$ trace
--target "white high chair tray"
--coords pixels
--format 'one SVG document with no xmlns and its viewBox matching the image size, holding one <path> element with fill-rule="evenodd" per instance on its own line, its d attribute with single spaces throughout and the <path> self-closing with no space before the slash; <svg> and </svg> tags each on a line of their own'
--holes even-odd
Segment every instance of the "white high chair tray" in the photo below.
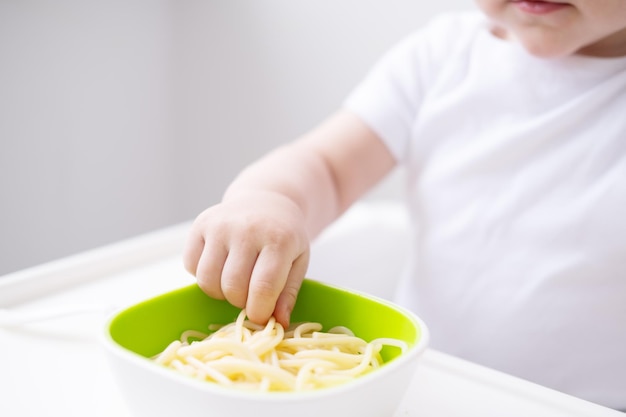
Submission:
<svg viewBox="0 0 626 417">
<path fill-rule="evenodd" d="M 111 374 L 98 340 L 105 318 L 109 311 L 194 282 L 183 269 L 180 254 L 183 240 L 189 225 L 183 224 L 37 267 L 0 277 L 0 306 L 13 312 L 32 313 L 48 309 L 92 306 L 94 311 L 10 327 L 0 327 L 0 417 L 34 417 L 56 415 L 68 417 L 90 416 L 95 417 L 131 417 Z M 428 349 L 417 370 L 414 380 L 394 417 L 517 416 L 571 416 L 618 417 L 624 414 Z"/>
</svg>

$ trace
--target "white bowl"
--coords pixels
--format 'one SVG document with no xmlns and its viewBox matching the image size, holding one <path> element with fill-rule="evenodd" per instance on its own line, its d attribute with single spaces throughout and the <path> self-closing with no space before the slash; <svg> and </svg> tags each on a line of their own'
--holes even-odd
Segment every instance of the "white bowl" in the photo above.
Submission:
<svg viewBox="0 0 626 417">
<path fill-rule="evenodd" d="M 293 321 L 317 321 L 328 327 L 344 325 L 366 340 L 381 337 L 389 337 L 403 340 L 410 346 L 404 352 L 389 360 L 381 367 L 340 386 L 303 392 L 254 392 L 242 391 L 194 379 L 157 364 L 150 358 L 162 350 L 184 330 L 192 328 L 205 329 L 209 323 L 231 323 L 240 311 L 225 302 L 209 298 L 195 285 L 171 292 L 131 307 L 115 314 L 106 324 L 103 341 L 110 363 L 120 389 L 135 417 L 209 416 L 247 416 L 264 417 L 287 416 L 310 417 L 391 417 L 404 396 L 416 369 L 418 362 L 428 343 L 428 331 L 424 323 L 412 313 L 396 305 L 377 298 L 305 279 L 292 317 Z"/>
</svg>

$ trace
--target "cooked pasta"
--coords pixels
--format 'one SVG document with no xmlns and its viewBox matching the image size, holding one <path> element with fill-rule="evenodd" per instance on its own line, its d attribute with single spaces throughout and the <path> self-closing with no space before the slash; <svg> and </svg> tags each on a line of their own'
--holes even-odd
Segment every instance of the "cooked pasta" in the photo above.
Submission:
<svg viewBox="0 0 626 417">
<path fill-rule="evenodd" d="M 204 333 L 193 330 L 183 332 L 180 339 L 174 341 L 162 352 L 154 358 L 156 362 L 198 379 L 247 390 L 268 391 L 306 391 L 342 384 L 381 366 L 382 362 L 380 351 L 384 345 L 394 346 L 404 351 L 407 347 L 406 343 L 397 339 L 382 338 L 367 342 L 353 334 L 349 329 L 339 326 L 323 332 L 321 324 L 312 322 L 293 324 L 286 330 L 272 317 L 264 327 L 247 320 L 245 309 L 240 312 L 235 322 L 222 326 L 210 326 L 211 333 Z"/>
</svg>

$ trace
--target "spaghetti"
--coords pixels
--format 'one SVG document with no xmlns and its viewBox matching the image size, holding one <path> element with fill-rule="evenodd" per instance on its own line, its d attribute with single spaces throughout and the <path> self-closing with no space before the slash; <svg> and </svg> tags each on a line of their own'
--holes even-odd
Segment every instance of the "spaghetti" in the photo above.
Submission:
<svg viewBox="0 0 626 417">
<path fill-rule="evenodd" d="M 264 327 L 247 320 L 245 309 L 239 313 L 235 322 L 222 326 L 210 326 L 209 330 L 215 332 L 208 334 L 192 330 L 184 331 L 180 339 L 169 344 L 166 349 L 154 358 L 156 362 L 195 378 L 245 390 L 266 391 L 307 391 L 342 384 L 381 366 L 383 362 L 379 353 L 384 345 L 395 346 L 403 351 L 407 349 L 407 343 L 396 339 L 382 338 L 367 342 L 353 334 L 348 328 L 337 326 L 323 333 L 321 324 L 312 322 L 293 324 L 286 330 L 272 317 Z"/>
</svg>

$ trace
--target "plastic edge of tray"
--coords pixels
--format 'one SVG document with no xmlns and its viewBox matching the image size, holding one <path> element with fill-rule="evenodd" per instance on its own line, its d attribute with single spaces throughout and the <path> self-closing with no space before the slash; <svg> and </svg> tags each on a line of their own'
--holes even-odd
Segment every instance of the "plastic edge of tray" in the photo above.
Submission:
<svg viewBox="0 0 626 417">
<path fill-rule="evenodd" d="M 73 285 L 97 279 L 129 269 L 141 266 L 159 259 L 180 254 L 189 228 L 190 223 L 186 222 L 154 231 L 91 250 L 78 253 L 70 256 L 5 275 L 0 277 L 0 307 L 7 307 L 28 301 Z"/>
<path fill-rule="evenodd" d="M 460 377 L 464 375 L 473 382 L 495 388 L 502 392 L 508 392 L 517 397 L 524 397 L 535 403 L 539 403 L 549 409 L 574 417 L 614 417 L 623 416 L 624 414 L 616 410 L 575 397 L 496 370 L 489 368 L 431 349 L 427 349 L 422 360 L 428 367 L 438 369 L 443 372 L 450 373 Z"/>
</svg>

